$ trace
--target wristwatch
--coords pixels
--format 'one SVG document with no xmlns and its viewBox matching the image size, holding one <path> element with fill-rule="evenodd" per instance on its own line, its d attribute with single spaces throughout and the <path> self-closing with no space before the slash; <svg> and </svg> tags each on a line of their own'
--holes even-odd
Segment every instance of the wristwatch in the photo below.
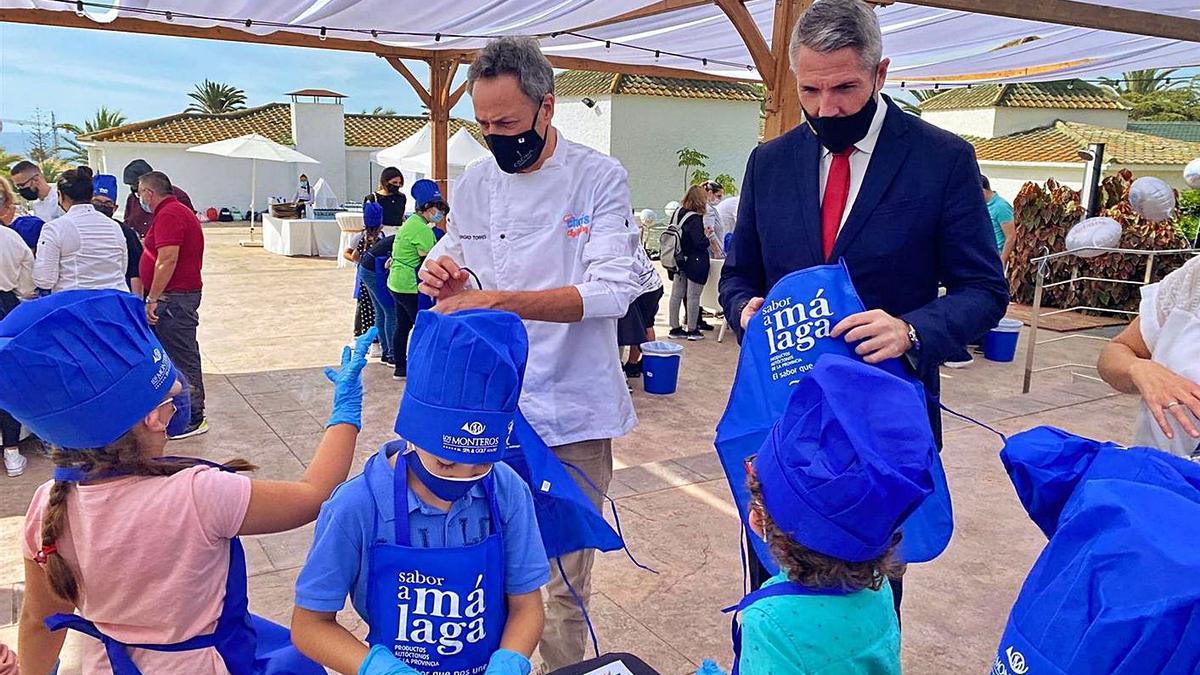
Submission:
<svg viewBox="0 0 1200 675">
<path fill-rule="evenodd" d="M 912 351 L 919 351 L 921 347 L 921 343 L 916 329 L 912 324 L 906 322 L 907 328 L 907 336 L 910 341 Z"/>
</svg>

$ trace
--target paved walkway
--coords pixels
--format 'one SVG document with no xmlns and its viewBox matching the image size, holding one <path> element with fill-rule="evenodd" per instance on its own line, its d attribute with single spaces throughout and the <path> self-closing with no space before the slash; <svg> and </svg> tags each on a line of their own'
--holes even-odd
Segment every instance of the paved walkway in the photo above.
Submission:
<svg viewBox="0 0 1200 675">
<path fill-rule="evenodd" d="M 735 342 L 686 343 L 678 394 L 667 399 L 634 392 L 640 424 L 634 432 L 614 444 L 617 467 L 612 490 L 631 552 L 660 574 L 640 571 L 620 551 L 598 557 L 592 615 L 603 649 L 636 653 L 665 674 L 691 673 L 705 657 L 730 665 L 729 623 L 719 610 L 737 601 L 742 586 L 737 517 L 712 447 L 715 425 L 724 407 L 738 355 Z M 241 230 L 209 230 L 201 340 L 204 353 L 211 433 L 173 445 L 171 451 L 223 460 L 241 456 L 259 465 L 258 477 L 297 479 L 312 456 L 330 407 L 331 391 L 319 367 L 333 361 L 351 334 L 353 270 L 338 270 L 331 260 L 290 259 L 236 246 Z M 944 460 L 954 498 L 957 533 L 946 553 L 935 562 L 911 567 L 905 583 L 904 664 L 907 672 L 921 674 L 984 672 L 989 666 L 1010 605 L 1045 540 L 1023 512 L 998 459 L 999 438 L 970 424 L 946 415 Z M 1062 370 L 1038 376 L 1031 395 L 1020 395 L 1022 353 L 1013 365 L 984 362 L 943 374 L 943 402 L 1008 434 L 1039 424 L 1058 425 L 1089 436 L 1128 442 L 1136 401 Z M 251 610 L 286 624 L 290 617 L 293 583 L 311 540 L 311 526 L 290 533 L 248 538 Z M 50 475 L 49 461 L 34 457 L 25 477 L 5 480 L 0 496 L 0 641 L 16 644 L 15 613 L 23 572 L 18 543 L 22 517 L 33 490 Z M 380 444 L 394 437 L 391 430 L 403 383 L 393 381 L 387 368 L 372 364 L 367 367 L 365 417 L 354 472 Z M 1098 342 L 1067 341 L 1045 346 L 1039 362 L 1094 362 Z M 68 642 L 63 673 L 77 672 L 78 639 Z M 350 610 L 343 616 L 351 626 L 359 623 Z"/>
</svg>

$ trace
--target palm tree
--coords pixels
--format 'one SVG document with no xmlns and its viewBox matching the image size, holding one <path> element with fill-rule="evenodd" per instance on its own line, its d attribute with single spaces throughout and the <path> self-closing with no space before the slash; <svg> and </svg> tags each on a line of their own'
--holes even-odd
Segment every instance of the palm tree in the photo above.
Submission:
<svg viewBox="0 0 1200 675">
<path fill-rule="evenodd" d="M 363 110 L 362 114 L 385 116 L 395 116 L 399 114 L 396 111 L 390 108 L 386 108 L 382 106 L 376 106 L 372 111 Z"/>
<path fill-rule="evenodd" d="M 1172 89 L 1183 83 L 1181 79 L 1171 77 L 1178 69 L 1146 69 L 1123 72 L 1120 78 L 1101 77 L 1101 82 L 1115 91 L 1119 94 L 1145 94 Z"/>
<path fill-rule="evenodd" d="M 102 105 L 95 113 L 92 119 L 86 120 L 83 127 L 69 123 L 61 123 L 57 126 L 61 130 L 77 136 L 93 133 L 125 124 L 126 118 L 118 109 L 110 109 Z M 62 139 L 65 145 L 59 148 L 66 153 L 65 160 L 74 163 L 85 163 L 89 160 L 87 150 L 78 142 L 77 138 L 67 138 Z"/>
<path fill-rule="evenodd" d="M 921 104 L 938 95 L 944 93 L 942 90 L 932 89 L 927 89 L 923 90 L 910 90 L 909 92 L 915 100 L 914 102 L 906 101 L 900 101 L 901 106 L 904 111 L 917 116 L 921 116 Z"/>
<path fill-rule="evenodd" d="M 13 165 L 23 158 L 21 156 L 8 153 L 4 148 L 0 148 L 0 173 L 9 174 Z"/>
<path fill-rule="evenodd" d="M 188 97 L 196 101 L 186 108 L 184 112 L 195 112 L 217 114 L 229 112 L 246 108 L 246 96 L 243 91 L 231 85 L 209 81 L 205 79 L 203 83 L 194 86 L 194 91 L 188 93 Z"/>
</svg>

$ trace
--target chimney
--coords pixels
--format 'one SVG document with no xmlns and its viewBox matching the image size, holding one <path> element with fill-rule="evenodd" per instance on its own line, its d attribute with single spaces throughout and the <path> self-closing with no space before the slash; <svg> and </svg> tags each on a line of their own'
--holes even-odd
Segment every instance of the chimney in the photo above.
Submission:
<svg viewBox="0 0 1200 675">
<path fill-rule="evenodd" d="M 319 178 L 323 178 L 341 202 L 347 201 L 345 127 L 344 109 L 342 103 L 345 96 L 336 92 L 320 89 L 305 89 L 287 93 L 291 98 L 291 122 L 296 150 L 321 162 L 319 165 L 305 165 L 299 168 L 307 175 L 314 186 Z"/>
</svg>

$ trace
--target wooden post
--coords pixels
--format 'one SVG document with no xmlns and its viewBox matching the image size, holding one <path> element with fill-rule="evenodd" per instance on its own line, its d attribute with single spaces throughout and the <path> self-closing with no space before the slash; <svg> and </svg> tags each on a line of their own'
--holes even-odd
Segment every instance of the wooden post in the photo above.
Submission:
<svg viewBox="0 0 1200 675">
<path fill-rule="evenodd" d="M 449 121 L 452 95 L 451 88 L 454 76 L 458 68 L 458 59 L 444 56 L 437 56 L 429 62 L 430 72 L 430 118 L 432 126 L 431 142 L 433 178 L 439 185 L 442 194 L 448 196 L 448 165 L 447 148 L 449 133 Z"/>
<path fill-rule="evenodd" d="M 794 128 L 801 120 L 801 111 L 794 76 L 790 67 L 789 44 L 792 30 L 796 22 L 814 0 L 776 0 L 771 43 L 771 50 L 775 66 L 771 80 L 763 79 L 767 89 L 766 112 L 763 140 L 770 140 Z"/>
</svg>

